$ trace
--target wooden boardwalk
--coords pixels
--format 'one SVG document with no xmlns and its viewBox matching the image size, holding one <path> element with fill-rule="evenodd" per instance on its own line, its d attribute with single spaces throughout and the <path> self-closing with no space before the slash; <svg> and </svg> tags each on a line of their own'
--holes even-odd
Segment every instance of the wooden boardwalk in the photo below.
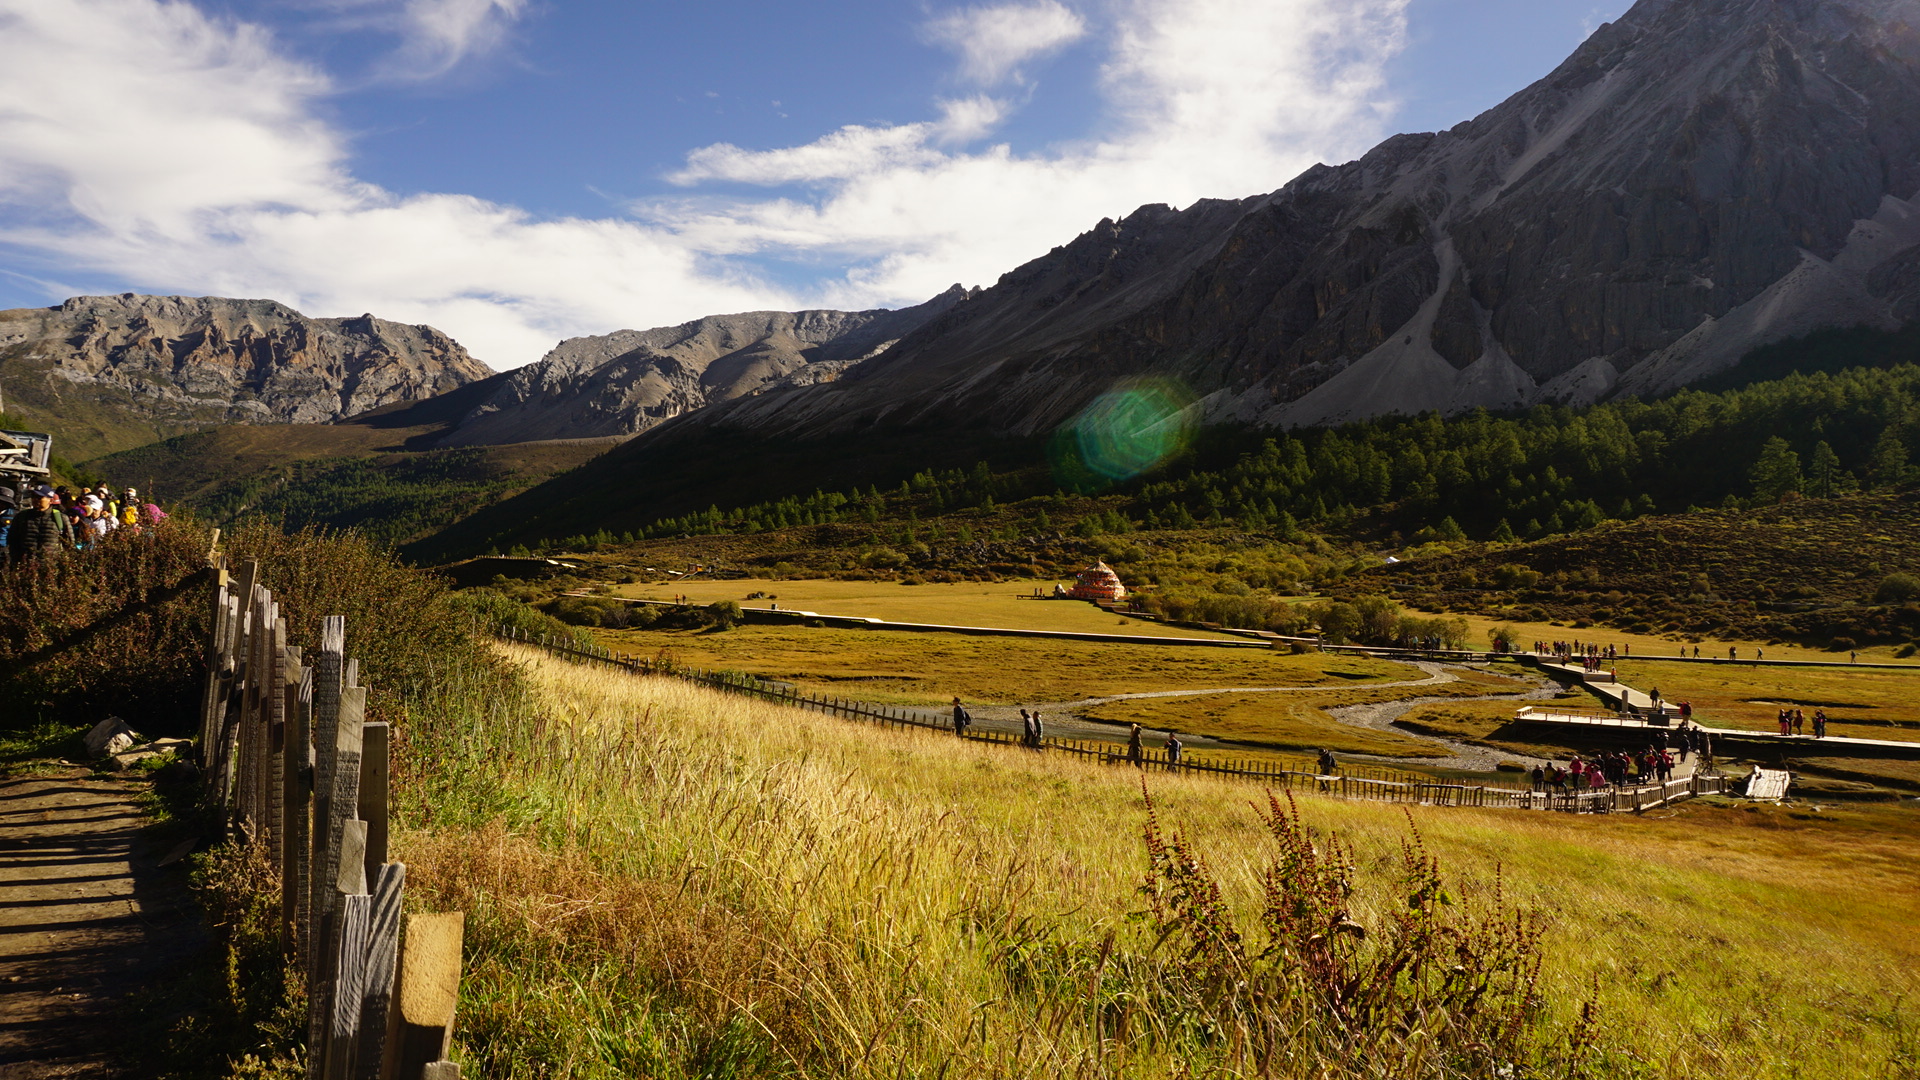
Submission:
<svg viewBox="0 0 1920 1080">
<path fill-rule="evenodd" d="M 1791 780 L 1791 773 L 1787 770 L 1773 770 L 1763 769 L 1756 766 L 1745 783 L 1745 794 L 1749 799 L 1779 801 L 1787 796 Z"/>
</svg>

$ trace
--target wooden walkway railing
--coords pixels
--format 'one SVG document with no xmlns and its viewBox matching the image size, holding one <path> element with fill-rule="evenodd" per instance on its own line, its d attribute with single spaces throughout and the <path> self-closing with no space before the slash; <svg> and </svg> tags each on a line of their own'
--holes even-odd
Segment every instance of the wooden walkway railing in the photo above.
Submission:
<svg viewBox="0 0 1920 1080">
<path fill-rule="evenodd" d="M 1589 813 L 1652 809 L 1694 795 L 1725 791 L 1722 777 L 1705 776 L 1657 785 L 1600 789 L 1576 793 L 1541 792 L 1523 784 L 1458 783 L 1370 766 L 1343 763 L 1343 774 L 1327 775 L 1286 768 L 1280 763 L 1229 763 L 1185 752 L 1176 764 L 1161 750 L 1144 750 L 1140 764 L 1142 768 L 1238 778 L 1291 790 L 1310 791 L 1339 797 L 1425 805 L 1548 810 Z M 920 712 L 797 691 L 740 673 L 703 671 L 616 654 L 602 647 L 583 647 L 546 635 L 531 635 L 508 625 L 491 629 L 497 638 L 539 648 L 566 658 L 618 668 L 635 674 L 674 677 L 719 690 L 846 719 L 953 734 L 950 725 Z M 1110 764 L 1132 764 L 1125 748 L 1109 742 L 1048 737 L 1042 740 L 1042 749 L 1072 754 Z M 1008 732 L 970 731 L 958 736 L 969 741 L 1027 749 L 1025 738 Z M 1676 785 L 1691 785 L 1679 795 L 1670 790 Z"/>
<path fill-rule="evenodd" d="M 446 1060 L 458 990 L 463 914 L 408 915 L 401 926 L 406 867 L 388 856 L 388 724 L 364 722 L 366 689 L 359 685 L 358 662 L 346 654 L 346 619 L 329 616 L 311 653 L 289 642 L 287 624 L 255 561 L 230 576 L 224 559 L 215 555 L 211 644 L 198 748 L 210 803 L 223 811 L 229 825 L 266 846 L 278 871 L 281 938 L 290 962 L 303 972 L 308 993 L 308 1075 L 315 1080 L 459 1080 L 459 1066 Z"/>
</svg>

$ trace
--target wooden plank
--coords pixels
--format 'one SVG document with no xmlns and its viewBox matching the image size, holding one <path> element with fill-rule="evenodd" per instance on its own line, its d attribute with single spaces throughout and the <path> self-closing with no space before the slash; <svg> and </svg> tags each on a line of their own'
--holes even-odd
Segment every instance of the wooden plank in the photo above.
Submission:
<svg viewBox="0 0 1920 1080">
<path fill-rule="evenodd" d="M 366 991 L 361 1028 L 362 1040 L 356 1074 L 362 1080 L 378 1080 L 384 1060 L 389 1011 L 394 995 L 398 966 L 398 949 L 406 870 L 404 863 L 385 863 L 380 869 L 373 888 L 369 932 Z"/>
<path fill-rule="evenodd" d="M 418 914 L 406 916 L 400 954 L 397 1007 L 391 1010 L 386 1075 L 399 1078 L 420 1076 L 427 1065 L 444 1060 L 449 1047 L 458 997 L 464 917 L 460 912 L 441 914 Z"/>
<path fill-rule="evenodd" d="M 299 948 L 307 936 L 307 881 L 311 854 L 309 813 L 312 795 L 310 720 L 312 682 L 310 670 L 300 665 L 299 649 L 288 648 L 283 692 L 286 719 L 283 744 L 283 770 L 282 831 L 284 839 L 281 865 L 283 940 Z"/>
<path fill-rule="evenodd" d="M 333 902 L 333 875 L 326 872 L 335 761 L 346 626 L 344 616 L 329 616 L 322 619 L 320 645 L 313 662 L 311 732 L 315 751 L 312 844 L 309 860 L 307 917 L 306 966 L 310 974 L 309 985 L 317 989 L 309 995 L 309 1046 L 317 1048 L 324 1038 L 326 1015 L 323 1010 L 322 973 L 330 958 L 328 914 Z"/>
<path fill-rule="evenodd" d="M 368 825 L 365 854 L 366 876 L 369 881 L 377 880 L 379 868 L 388 862 L 388 827 L 390 764 L 390 727 L 386 722 L 363 724 L 359 790 L 357 795 L 358 817 Z"/>
<path fill-rule="evenodd" d="M 367 843 L 367 823 L 356 818 L 342 822 L 340 838 L 340 856 L 333 890 L 342 898 L 368 894 L 369 889 L 364 857 Z M 340 908 L 337 900 L 335 907 Z"/>
<path fill-rule="evenodd" d="M 215 729 L 215 704 L 220 683 L 221 670 L 225 659 L 223 652 L 226 600 L 229 578 L 224 570 L 215 571 L 210 594 L 209 624 L 212 630 L 205 655 L 207 675 L 203 691 L 200 725 L 194 749 L 196 762 L 205 773 L 211 764 L 210 750 L 214 743 Z"/>
<path fill-rule="evenodd" d="M 275 865 L 283 864 L 285 854 L 285 749 L 287 706 L 285 690 L 287 663 L 287 629 L 285 621 L 276 610 L 271 629 L 264 705 L 266 766 L 264 779 L 266 795 L 264 808 L 269 836 L 269 855 Z"/>
<path fill-rule="evenodd" d="M 343 897 L 335 957 L 336 976 L 333 982 L 326 1041 L 319 1055 L 322 1061 L 321 1075 L 327 1080 L 349 1080 L 355 1059 L 355 1046 L 366 992 L 368 936 L 372 898 L 364 894 Z"/>
<path fill-rule="evenodd" d="M 362 756 L 363 723 L 366 689 L 359 686 L 341 689 L 335 739 L 335 766 L 332 778 L 332 795 L 328 801 L 326 858 L 319 864 L 326 881 L 347 880 L 349 861 L 358 863 L 351 871 L 353 878 L 362 882 L 359 891 L 364 891 L 365 871 L 365 822 L 359 822 L 359 847 L 351 854 L 342 847 L 350 822 L 357 822 L 358 798 Z"/>
</svg>

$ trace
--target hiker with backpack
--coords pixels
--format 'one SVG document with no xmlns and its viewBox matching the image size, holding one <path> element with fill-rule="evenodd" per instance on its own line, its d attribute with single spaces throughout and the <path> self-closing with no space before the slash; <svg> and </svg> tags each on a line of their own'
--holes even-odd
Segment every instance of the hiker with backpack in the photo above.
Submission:
<svg viewBox="0 0 1920 1080">
<path fill-rule="evenodd" d="M 962 704 L 961 699 L 957 696 L 952 699 L 952 712 L 953 728 L 956 736 L 962 736 L 971 725 L 972 721 L 970 714 Z"/>
<path fill-rule="evenodd" d="M 7 552 L 10 564 L 16 567 L 31 561 L 49 560 L 75 548 L 76 540 L 74 527 L 64 512 L 57 507 L 56 498 L 50 490 L 43 489 L 34 495 L 29 508 L 16 513 L 9 528 Z"/>
</svg>

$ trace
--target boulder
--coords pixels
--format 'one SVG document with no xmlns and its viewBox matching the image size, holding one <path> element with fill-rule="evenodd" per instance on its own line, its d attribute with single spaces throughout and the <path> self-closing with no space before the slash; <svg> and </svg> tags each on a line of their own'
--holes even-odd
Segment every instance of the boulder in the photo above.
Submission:
<svg viewBox="0 0 1920 1080">
<path fill-rule="evenodd" d="M 109 717 L 96 724 L 83 738 L 89 757 L 96 760 L 123 753 L 139 741 L 139 737 L 120 717 Z"/>
</svg>

